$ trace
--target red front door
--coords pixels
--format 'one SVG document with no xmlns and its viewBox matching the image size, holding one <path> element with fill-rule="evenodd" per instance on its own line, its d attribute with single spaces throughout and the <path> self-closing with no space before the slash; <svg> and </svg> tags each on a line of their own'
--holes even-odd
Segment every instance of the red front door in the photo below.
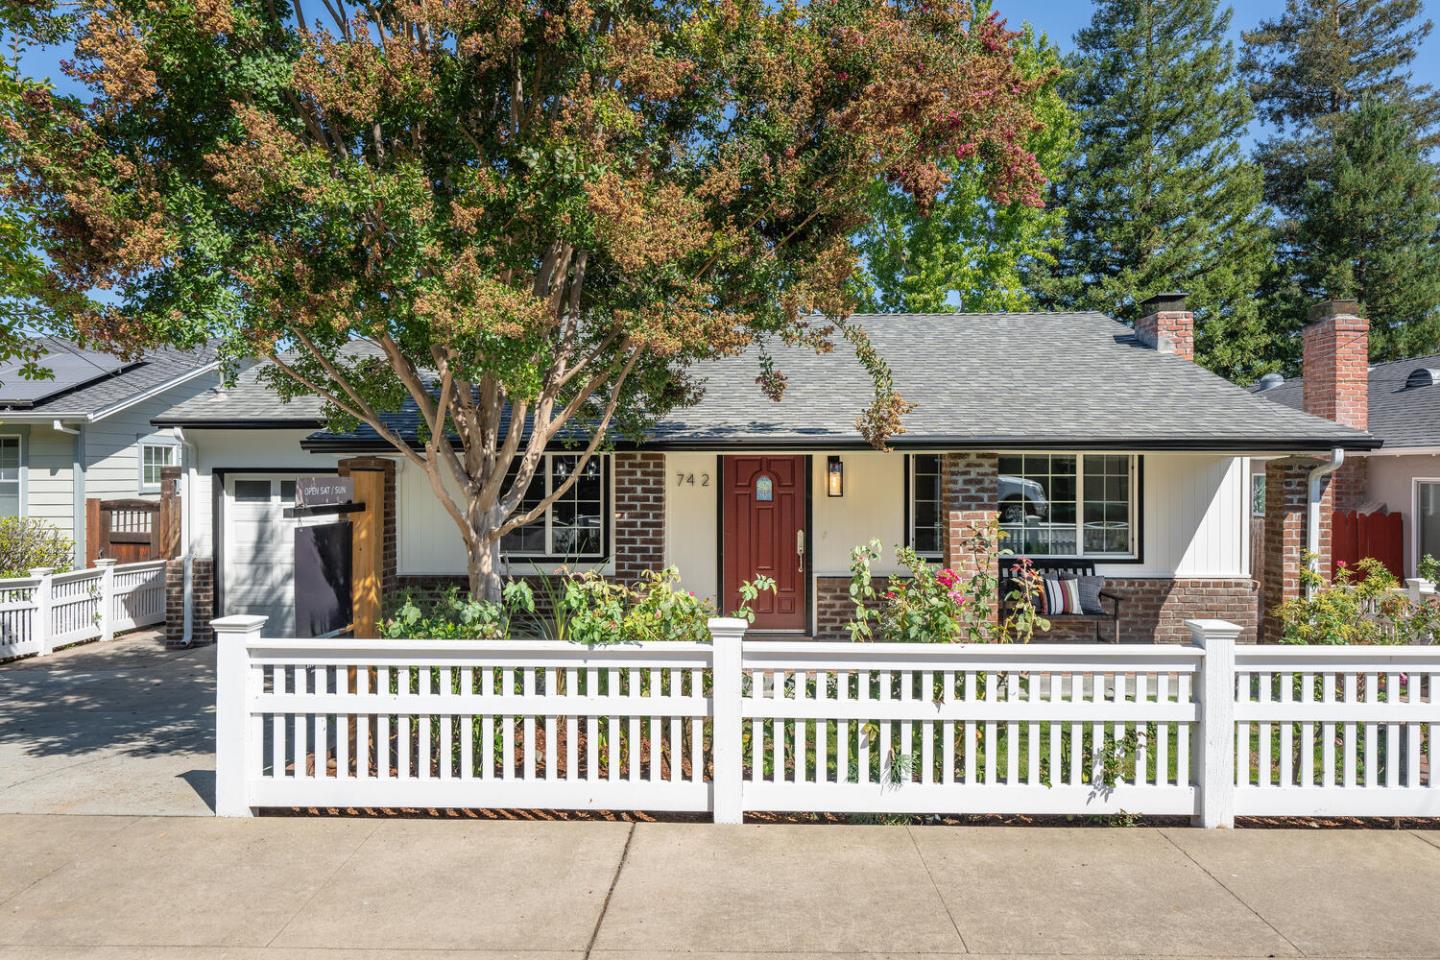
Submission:
<svg viewBox="0 0 1440 960">
<path fill-rule="evenodd" d="M 755 629 L 806 629 L 808 599 L 804 534 L 808 480 L 805 456 L 728 456 L 723 458 L 723 613 L 729 614 L 740 605 L 739 584 L 763 574 L 776 580 L 776 592 L 763 592 L 752 605 L 756 614 Z"/>
</svg>

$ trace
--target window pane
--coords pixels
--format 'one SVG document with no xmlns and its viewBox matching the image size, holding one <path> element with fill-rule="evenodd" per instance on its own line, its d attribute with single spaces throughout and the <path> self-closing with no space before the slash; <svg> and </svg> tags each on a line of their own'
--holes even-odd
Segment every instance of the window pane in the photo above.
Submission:
<svg viewBox="0 0 1440 960">
<path fill-rule="evenodd" d="M 2 482 L 0 486 L 0 516 L 10 517 L 20 515 L 19 482 Z"/>
<path fill-rule="evenodd" d="M 20 457 L 20 439 L 16 437 L 0 438 L 0 480 L 11 481 L 18 481 L 19 477 Z"/>
<path fill-rule="evenodd" d="M 272 485 L 270 480 L 236 480 L 234 487 L 235 499 L 240 502 L 268 502 L 271 498 Z"/>
<path fill-rule="evenodd" d="M 1008 535 L 1003 545 L 1008 550 L 1027 555 L 1075 555 L 1079 546 L 1076 541 L 1076 460 L 1075 456 L 1026 455 L 1000 457 L 999 498 L 998 509 L 1002 530 Z"/>
<path fill-rule="evenodd" d="M 282 480 L 280 483 L 280 498 L 287 504 L 293 504 L 295 500 L 296 488 L 296 480 Z"/>
<path fill-rule="evenodd" d="M 1127 553 L 1131 551 L 1130 530 L 1130 460 L 1128 456 L 1106 455 L 1092 455 L 1085 458 L 1084 548 L 1087 553 Z"/>
<path fill-rule="evenodd" d="M 602 539 L 600 535 L 602 504 L 602 466 L 598 457 L 592 457 L 586 464 L 576 482 L 557 499 L 551 508 L 551 550 L 554 555 L 564 557 L 594 556 L 602 552 Z M 557 455 L 552 457 L 553 485 L 551 489 L 556 489 L 575 471 L 580 459 L 577 455 Z"/>
<path fill-rule="evenodd" d="M 530 523 L 507 534 L 502 538 L 501 547 L 503 554 L 515 554 L 542 555 L 546 552 L 545 535 L 545 518 L 541 516 Z M 516 513 L 523 514 L 542 502 L 546 494 L 546 462 L 542 460 L 525 491 Z M 519 466 L 512 466 L 504 488 L 507 492 L 511 489 Z"/>
<path fill-rule="evenodd" d="M 936 555 L 940 552 L 940 526 L 942 514 L 941 505 L 940 456 L 932 454 L 924 454 L 911 457 L 911 519 L 910 544 L 918 553 Z"/>
<path fill-rule="evenodd" d="M 1422 558 L 1427 555 L 1440 558 L 1440 483 L 1423 482 L 1418 484 L 1417 527 L 1418 556 Z"/>
</svg>

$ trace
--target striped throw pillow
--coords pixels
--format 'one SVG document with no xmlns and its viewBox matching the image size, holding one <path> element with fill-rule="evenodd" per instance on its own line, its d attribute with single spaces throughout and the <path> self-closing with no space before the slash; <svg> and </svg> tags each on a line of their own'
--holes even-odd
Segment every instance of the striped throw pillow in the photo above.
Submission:
<svg viewBox="0 0 1440 960">
<path fill-rule="evenodd" d="M 1048 616 L 1083 613 L 1078 582 L 1074 577 L 1062 578 L 1058 577 L 1045 577 L 1041 594 L 1041 615 Z"/>
</svg>

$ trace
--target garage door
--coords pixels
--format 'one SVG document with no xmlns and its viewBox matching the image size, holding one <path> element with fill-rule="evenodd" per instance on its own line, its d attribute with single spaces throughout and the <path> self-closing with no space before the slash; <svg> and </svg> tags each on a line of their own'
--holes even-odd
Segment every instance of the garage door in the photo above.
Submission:
<svg viewBox="0 0 1440 960">
<path fill-rule="evenodd" d="M 291 636 L 294 631 L 294 520 L 284 517 L 283 509 L 294 504 L 295 480 L 294 475 L 234 474 L 225 477 L 223 512 L 224 521 L 223 602 L 225 614 L 265 615 L 269 618 L 264 630 L 265 636 Z"/>
</svg>

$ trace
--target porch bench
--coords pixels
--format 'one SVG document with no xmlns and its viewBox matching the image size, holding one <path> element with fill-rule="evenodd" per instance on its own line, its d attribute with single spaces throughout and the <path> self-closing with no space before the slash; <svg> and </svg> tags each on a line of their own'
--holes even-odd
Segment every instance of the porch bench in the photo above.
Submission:
<svg viewBox="0 0 1440 960">
<path fill-rule="evenodd" d="M 1047 615 L 1046 619 L 1056 622 L 1094 622 L 1096 642 L 1105 642 L 1101 630 L 1101 625 L 1107 622 L 1112 626 L 1112 642 L 1119 642 L 1121 597 L 1102 589 L 1099 594 L 1103 607 L 1105 601 L 1110 601 L 1111 610 L 1104 614 L 1069 613 L 1057 615 Z M 1095 561 L 1070 558 L 1030 558 L 1030 565 L 1042 576 L 1095 576 Z M 1010 605 L 1009 595 L 1016 590 L 1016 570 L 1020 565 L 1022 557 L 1001 557 L 999 571 L 1000 613 L 1002 618 L 1008 614 Z"/>
</svg>

